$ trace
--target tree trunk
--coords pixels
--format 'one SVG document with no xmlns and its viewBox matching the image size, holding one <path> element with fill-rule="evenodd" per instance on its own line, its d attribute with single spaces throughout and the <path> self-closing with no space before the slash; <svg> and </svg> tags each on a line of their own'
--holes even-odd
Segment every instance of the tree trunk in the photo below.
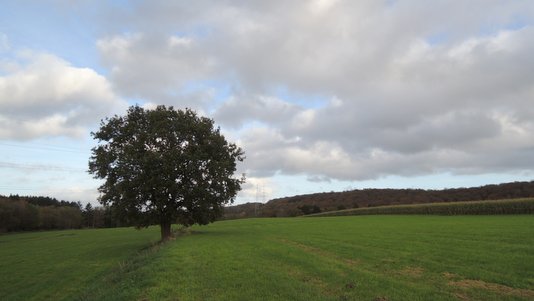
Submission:
<svg viewBox="0 0 534 301">
<path fill-rule="evenodd" d="M 169 222 L 162 222 L 160 223 L 161 233 L 161 241 L 165 241 L 170 239 L 171 237 L 171 223 Z"/>
</svg>

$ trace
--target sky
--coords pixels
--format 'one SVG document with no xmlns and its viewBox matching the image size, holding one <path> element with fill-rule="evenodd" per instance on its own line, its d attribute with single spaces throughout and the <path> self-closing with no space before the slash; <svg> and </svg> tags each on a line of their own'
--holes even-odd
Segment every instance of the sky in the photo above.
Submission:
<svg viewBox="0 0 534 301">
<path fill-rule="evenodd" d="M 123 116 L 129 106 L 137 104 L 147 108 L 162 104 L 180 109 L 187 107 L 213 119 L 227 139 L 243 148 L 247 157 L 236 174 L 246 173 L 247 180 L 235 203 L 260 201 L 300 194 L 370 188 L 414 188 L 437 189 L 534 180 L 534 0 L 437 0 L 433 1 L 357 0 L 186 1 L 0 0 L 0 194 L 45 195 L 70 201 L 97 204 L 99 181 L 87 172 L 91 150 L 96 144 L 89 133 L 97 130 L 102 119 L 118 114 Z"/>
</svg>

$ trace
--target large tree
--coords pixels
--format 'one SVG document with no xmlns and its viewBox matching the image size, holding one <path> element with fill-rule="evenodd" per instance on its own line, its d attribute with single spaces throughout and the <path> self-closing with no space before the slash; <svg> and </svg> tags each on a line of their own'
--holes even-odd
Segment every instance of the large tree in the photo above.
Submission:
<svg viewBox="0 0 534 301">
<path fill-rule="evenodd" d="M 199 116 L 190 109 L 176 110 L 172 107 L 158 106 L 154 111 L 134 105 L 128 109 L 126 116 L 116 116 L 102 120 L 99 131 L 90 134 L 99 142 L 92 150 L 92 155 L 89 161 L 89 171 L 96 178 L 106 180 L 99 188 L 101 194 L 99 200 L 102 205 L 111 207 L 120 217 L 140 227 L 156 224 L 160 224 L 162 241 L 171 237 L 171 223 L 177 223 L 187 226 L 194 224 L 206 224 L 212 222 L 221 215 L 224 204 L 232 203 L 245 177 L 234 178 L 237 162 L 244 159 L 242 150 L 234 144 L 227 141 L 211 119 Z"/>
</svg>

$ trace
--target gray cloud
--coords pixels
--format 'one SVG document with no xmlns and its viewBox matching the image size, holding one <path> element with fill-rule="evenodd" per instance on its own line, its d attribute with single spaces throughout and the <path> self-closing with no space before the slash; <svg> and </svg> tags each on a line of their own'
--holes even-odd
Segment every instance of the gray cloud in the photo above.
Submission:
<svg viewBox="0 0 534 301">
<path fill-rule="evenodd" d="M 260 121 L 268 124 L 277 125 L 286 123 L 292 119 L 302 108 L 296 105 L 284 101 L 275 97 L 259 95 L 236 95 L 222 104 L 215 112 L 213 117 L 220 123 L 231 127 L 240 128 L 244 123 L 254 121 Z"/>
<path fill-rule="evenodd" d="M 245 169 L 254 176 L 265 176 L 277 173 L 306 175 L 314 181 L 332 178 L 348 180 L 372 179 L 388 175 L 421 175 L 440 172 L 471 174 L 534 169 L 534 105 L 534 55 L 534 4 L 523 1 L 432 1 L 321 1 L 198 1 L 194 3 L 161 1 L 141 3 L 121 20 L 135 33 L 113 33 L 99 41 L 98 46 L 104 62 L 111 69 L 111 80 L 121 95 L 183 106 L 191 106 L 209 112 L 221 126 L 233 128 L 247 154 Z M 301 95 L 325 97 L 331 101 L 319 107 L 295 102 L 291 96 L 280 95 L 279 87 Z M 205 88 L 222 89 L 212 82 L 231 87 L 231 95 L 217 96 L 217 91 L 206 93 Z M 187 93 L 192 87 L 205 96 L 198 100 Z"/>
<path fill-rule="evenodd" d="M 155 100 L 161 102 L 170 103 L 174 101 L 180 104 L 193 107 L 202 107 L 204 101 L 198 97 L 198 91 L 194 93 L 188 91 L 188 84 L 200 80 L 207 79 L 215 64 L 193 38 L 169 35 L 165 36 L 138 33 L 124 36 L 113 36 L 99 40 L 97 45 L 102 55 L 104 63 L 110 67 L 111 71 L 110 77 L 116 88 L 125 97 Z"/>
</svg>

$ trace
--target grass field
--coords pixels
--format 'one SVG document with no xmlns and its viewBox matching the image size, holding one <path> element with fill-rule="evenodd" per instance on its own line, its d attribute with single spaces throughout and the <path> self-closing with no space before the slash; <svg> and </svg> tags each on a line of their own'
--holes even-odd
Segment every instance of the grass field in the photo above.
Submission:
<svg viewBox="0 0 534 301">
<path fill-rule="evenodd" d="M 114 229 L 77 230 L 50 231 L 0 235 L 0 300 L 75 300 L 88 284 L 113 272 L 120 263 L 134 256 L 141 250 L 156 242 L 159 238 L 159 229 L 155 228 L 139 231 L 129 228 L 116 228 Z"/>
<path fill-rule="evenodd" d="M 344 217 L 253 219 L 218 222 L 207 226 L 193 228 L 191 232 L 161 246 L 151 246 L 159 234 L 157 227 L 140 231 L 129 229 L 87 230 L 0 235 L 0 300 L 534 300 L 534 215 L 501 216 L 350 216 Z"/>
</svg>

